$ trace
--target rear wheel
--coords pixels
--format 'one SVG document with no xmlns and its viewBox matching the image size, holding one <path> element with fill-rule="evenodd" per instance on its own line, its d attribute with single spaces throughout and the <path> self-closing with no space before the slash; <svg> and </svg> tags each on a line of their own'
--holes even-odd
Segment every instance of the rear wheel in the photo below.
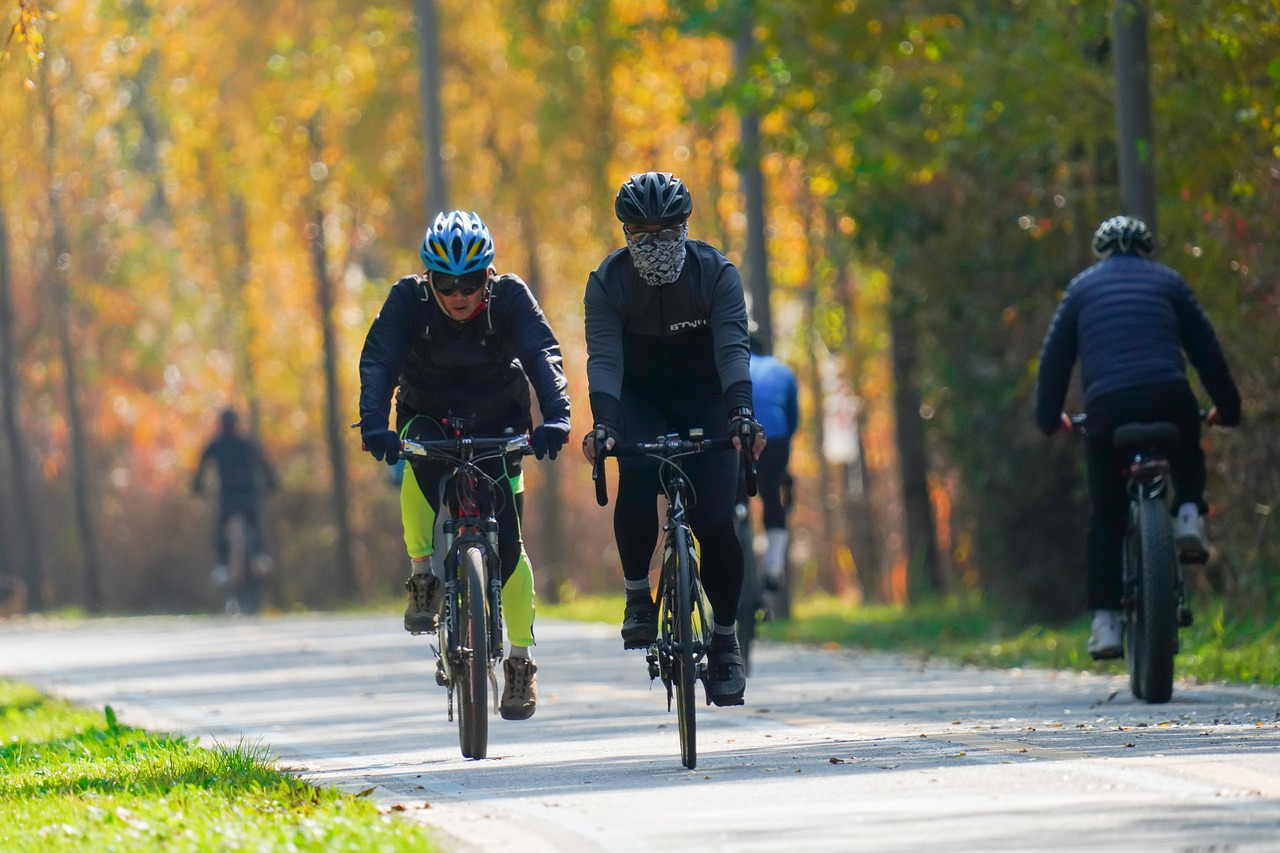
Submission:
<svg viewBox="0 0 1280 853">
<path fill-rule="evenodd" d="M 226 519 L 224 533 L 227 545 L 228 565 L 228 583 L 225 610 L 229 614 L 252 613 L 255 609 L 255 602 L 249 600 L 252 581 L 249 563 L 249 526 L 246 518 L 242 512 L 234 512 Z"/>
<path fill-rule="evenodd" d="M 672 633 L 673 645 L 673 677 L 678 717 L 682 763 L 688 770 L 696 767 L 696 725 L 694 691 L 696 673 L 693 620 L 693 566 L 691 558 L 692 545 L 687 528 L 677 526 L 674 557 L 677 569 L 673 578 L 675 589 Z"/>
<path fill-rule="evenodd" d="M 1158 499 L 1143 499 L 1138 507 L 1137 547 L 1141 555 L 1136 601 L 1133 610 L 1134 633 L 1139 649 L 1137 670 L 1139 690 L 1133 692 L 1150 703 L 1167 703 L 1171 697 L 1174 672 L 1174 658 L 1177 648 L 1177 622 L 1176 557 L 1171 518 L 1163 501 Z"/>
<path fill-rule="evenodd" d="M 454 668 L 454 686 L 459 698 L 458 726 L 461 751 L 465 758 L 481 759 L 487 756 L 488 717 L 487 713 L 488 663 L 487 624 L 484 578 L 484 551 L 478 547 L 468 547 L 459 554 L 459 602 L 458 609 L 460 658 Z"/>
</svg>

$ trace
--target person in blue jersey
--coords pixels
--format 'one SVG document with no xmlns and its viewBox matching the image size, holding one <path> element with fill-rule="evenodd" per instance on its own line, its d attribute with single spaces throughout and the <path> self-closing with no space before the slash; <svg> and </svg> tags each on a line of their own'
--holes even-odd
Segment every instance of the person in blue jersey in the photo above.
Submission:
<svg viewBox="0 0 1280 853">
<path fill-rule="evenodd" d="M 1087 651 L 1097 660 L 1121 656 L 1122 543 L 1127 521 L 1127 498 L 1123 475 L 1124 457 L 1114 446 L 1113 435 L 1117 426 L 1132 422 L 1167 421 L 1179 427 L 1180 443 L 1169 456 L 1175 488 L 1175 542 L 1184 558 L 1203 558 L 1210 551 L 1204 524 L 1205 457 L 1201 447 L 1199 407 L 1188 378 L 1185 361 L 1190 360 L 1214 404 L 1205 421 L 1233 427 L 1241 420 L 1241 399 L 1214 329 L 1182 275 L 1152 259 L 1155 239 L 1143 221 L 1122 214 L 1103 221 L 1093 237 L 1093 251 L 1099 260 L 1072 279 L 1055 313 L 1040 353 L 1035 408 L 1036 425 L 1047 435 L 1073 426 L 1062 409 L 1075 361 L 1080 360 L 1087 428 L 1088 485 L 1092 508 L 1087 541 L 1087 603 L 1094 615 Z"/>
<path fill-rule="evenodd" d="M 687 237 L 692 198 L 684 182 L 667 171 L 635 174 L 622 184 L 614 203 L 626 245 L 607 256 L 589 277 L 584 298 L 588 381 L 594 428 L 583 441 L 584 456 L 594 464 L 598 439 L 607 448 L 618 442 L 649 441 L 660 435 L 702 427 L 708 437 L 732 436 L 736 447 L 748 438 L 756 458 L 765 447 L 765 435 L 753 412 L 745 297 L 737 268 L 710 244 Z M 701 545 L 701 576 L 713 613 L 713 638 L 709 654 L 708 695 L 715 705 L 743 705 L 747 677 L 735 625 L 743 575 L 743 557 L 735 529 L 734 508 L 740 459 L 733 449 L 690 456 L 684 466 L 697 499 L 688 509 L 691 528 Z M 627 593 L 622 629 L 624 649 L 644 649 L 657 639 L 657 617 L 648 568 L 658 540 L 658 466 L 652 458 L 619 459 L 619 481 L 613 523 Z"/>
<path fill-rule="evenodd" d="M 765 588 L 775 590 L 781 587 L 785 574 L 788 537 L 786 518 L 790 502 L 790 475 L 788 470 L 792 438 L 799 425 L 798 388 L 795 373 L 782 361 L 765 352 L 764 341 L 754 332 L 750 338 L 751 355 L 750 366 L 755 414 L 769 440 L 759 459 L 757 467 L 758 491 L 763 507 L 763 521 L 767 543 L 762 568 Z"/>
<path fill-rule="evenodd" d="M 419 247 L 426 272 L 401 278 L 393 287 L 367 335 L 360 360 L 360 428 L 364 446 L 375 459 L 395 465 L 403 439 L 430 440 L 447 437 L 441 421 L 450 416 L 470 419 L 472 435 L 493 436 L 530 431 L 536 457 L 555 459 L 570 431 L 570 405 L 559 343 L 529 287 L 516 274 L 498 274 L 493 262 L 496 250 L 489 229 L 477 214 L 457 210 L 437 215 Z M 503 719 L 527 719 L 537 710 L 536 665 L 528 648 L 533 644 L 534 578 L 522 541 L 523 479 L 518 454 L 480 464 L 504 493 L 497 499 L 503 612 L 510 645 L 500 709 Z M 416 461 L 401 483 L 401 505 L 405 544 L 411 560 L 404 628 L 414 634 L 436 631 L 444 584 L 432 568 L 434 520 L 439 510 L 439 482 L 448 473 L 444 461 Z M 532 429 L 530 383 L 537 394 L 543 423 Z M 388 427 L 393 392 L 396 387 L 396 429 Z"/>
</svg>

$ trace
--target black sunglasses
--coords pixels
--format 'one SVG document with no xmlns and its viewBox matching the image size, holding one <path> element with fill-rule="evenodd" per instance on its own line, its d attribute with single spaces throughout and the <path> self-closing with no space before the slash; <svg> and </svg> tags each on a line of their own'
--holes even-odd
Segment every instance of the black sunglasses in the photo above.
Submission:
<svg viewBox="0 0 1280 853">
<path fill-rule="evenodd" d="M 435 290 L 443 296 L 451 296 L 457 294 L 464 296 L 470 296 L 487 285 L 488 281 L 488 271 L 481 271 L 470 273 L 460 276 L 454 276 L 431 271 L 430 276 L 431 283 Z"/>
<path fill-rule="evenodd" d="M 639 227 L 634 228 L 624 223 L 623 228 L 624 232 L 632 238 L 632 242 L 638 246 L 643 246 L 652 242 L 663 243 L 673 242 L 681 237 L 684 232 L 685 223 L 682 222 L 673 226 L 666 227 L 656 231 L 646 231 Z"/>
</svg>

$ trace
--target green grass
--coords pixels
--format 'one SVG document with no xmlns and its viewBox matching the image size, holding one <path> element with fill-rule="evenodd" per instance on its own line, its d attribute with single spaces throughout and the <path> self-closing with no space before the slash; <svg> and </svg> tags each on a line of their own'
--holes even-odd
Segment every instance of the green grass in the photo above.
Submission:
<svg viewBox="0 0 1280 853">
<path fill-rule="evenodd" d="M 30 686 L 0 680 L 0 849 L 6 851 L 108 850 L 115 851 L 212 851 L 216 850 L 291 851 L 419 851 L 435 849 L 423 828 L 381 813 L 367 800 L 316 787 L 278 770 L 262 748 L 241 745 L 204 749 L 185 738 L 157 735 L 119 724 L 109 705 L 104 712 L 93 712 L 45 697 Z"/>
<path fill-rule="evenodd" d="M 998 613 L 975 597 L 953 598 L 912 607 L 877 605 L 857 606 L 827 595 L 797 601 L 790 620 L 766 622 L 761 627 L 761 637 L 823 646 L 879 649 L 993 667 L 1025 666 L 1103 672 L 1125 672 L 1124 661 L 1095 662 L 1084 652 L 1089 632 L 1088 616 L 1066 626 L 1019 625 L 1002 619 Z M 1235 622 L 1227 624 L 1221 609 L 1199 608 L 1195 624 L 1180 632 L 1181 651 L 1176 659 L 1178 675 L 1205 681 L 1227 681 L 1280 686 L 1280 626 Z M 620 623 L 624 600 L 622 595 L 580 597 L 560 605 L 539 604 L 538 614 L 545 617 Z"/>
</svg>

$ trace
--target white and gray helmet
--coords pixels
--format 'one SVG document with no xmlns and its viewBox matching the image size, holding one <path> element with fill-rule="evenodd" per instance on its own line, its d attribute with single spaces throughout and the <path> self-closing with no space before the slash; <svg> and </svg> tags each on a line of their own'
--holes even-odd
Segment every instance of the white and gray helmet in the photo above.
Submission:
<svg viewBox="0 0 1280 853">
<path fill-rule="evenodd" d="M 1124 254 L 1135 254 L 1149 259 L 1154 253 L 1154 238 L 1144 222 L 1128 215 L 1118 215 L 1105 220 L 1098 228 L 1093 237 L 1092 250 L 1099 259 L 1105 259 L 1117 253 Z"/>
</svg>

